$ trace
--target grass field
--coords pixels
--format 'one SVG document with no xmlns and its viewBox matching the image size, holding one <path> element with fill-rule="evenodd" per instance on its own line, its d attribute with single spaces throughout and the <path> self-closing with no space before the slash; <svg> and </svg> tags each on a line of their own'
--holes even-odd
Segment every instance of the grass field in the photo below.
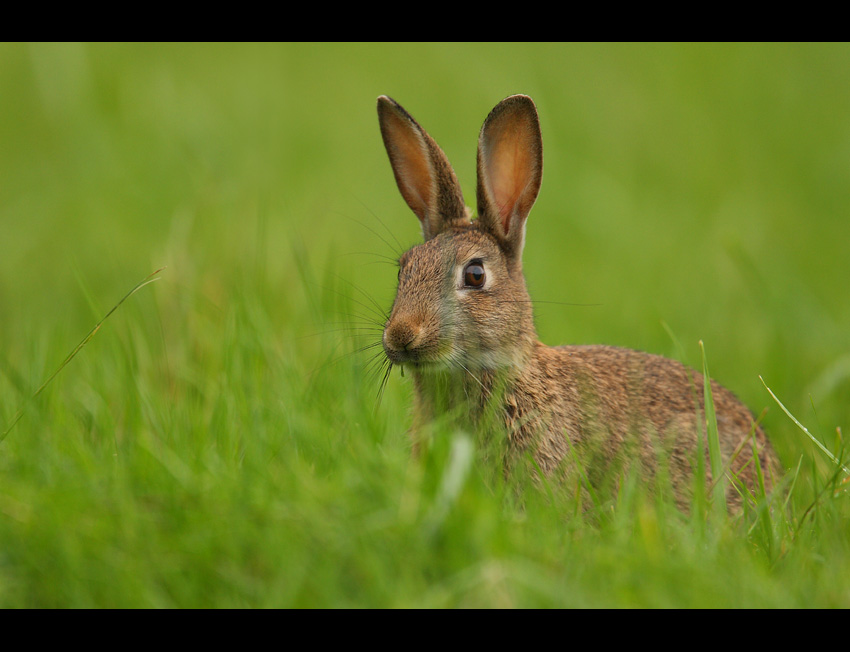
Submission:
<svg viewBox="0 0 850 652">
<path fill-rule="evenodd" d="M 850 501 L 842 473 L 772 399 L 768 387 L 825 448 L 845 461 L 841 431 L 850 428 L 850 47 L 843 45 L 498 45 L 430 44 L 162 45 L 0 44 L 0 433 L 7 433 L 0 445 L 0 607 L 850 607 Z M 422 460 L 409 454 L 411 379 L 392 374 L 379 405 L 374 360 L 381 311 L 391 306 L 396 276 L 393 259 L 420 237 L 418 223 L 399 195 L 379 136 L 374 100 L 385 93 L 400 101 L 445 149 L 473 206 L 476 138 L 483 119 L 499 99 L 519 91 L 533 96 L 540 114 L 545 158 L 543 189 L 528 222 L 525 269 L 541 339 L 548 344 L 606 343 L 664 354 L 702 368 L 701 340 L 713 375 L 759 414 L 789 474 L 771 509 L 737 518 L 681 512 L 629 482 L 586 507 L 586 487 L 552 487 L 518 477 L 506 480 L 477 436 L 438 428 Z M 50 382 L 37 392 L 99 321 L 137 284 L 161 267 L 154 280 L 126 299 Z"/>
</svg>

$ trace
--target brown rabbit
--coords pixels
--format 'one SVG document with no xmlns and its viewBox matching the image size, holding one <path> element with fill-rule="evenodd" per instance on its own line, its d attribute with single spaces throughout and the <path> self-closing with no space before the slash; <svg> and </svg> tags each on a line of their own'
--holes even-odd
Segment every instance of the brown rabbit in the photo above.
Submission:
<svg viewBox="0 0 850 652">
<path fill-rule="evenodd" d="M 702 375 L 673 360 L 642 352 L 608 346 L 546 346 L 537 339 L 521 261 L 526 220 L 539 191 L 542 175 L 542 140 L 536 108 L 530 97 L 515 94 L 499 103 L 487 117 L 480 132 L 477 159 L 477 220 L 472 220 L 453 169 L 439 146 L 396 101 L 381 95 L 377 104 L 381 132 L 400 192 L 421 223 L 424 242 L 401 255 L 396 299 L 383 333 L 382 345 L 390 362 L 410 371 L 415 386 L 414 438 L 423 425 L 453 410 L 465 426 L 475 428 L 488 414 L 507 426 L 509 452 L 531 451 L 539 467 L 547 474 L 581 459 L 590 478 L 601 478 L 609 471 L 637 464 L 642 477 L 652 478 L 663 463 L 679 503 L 687 507 L 700 438 L 706 427 Z M 755 492 L 757 481 L 752 442 L 753 430 L 767 486 L 780 468 L 776 455 L 747 408 L 729 391 L 713 381 L 711 387 L 716 414 L 723 468 L 740 481 L 728 484 L 727 501 L 734 506 L 741 506 L 741 485 Z M 712 482 L 706 445 L 706 475 Z"/>
</svg>

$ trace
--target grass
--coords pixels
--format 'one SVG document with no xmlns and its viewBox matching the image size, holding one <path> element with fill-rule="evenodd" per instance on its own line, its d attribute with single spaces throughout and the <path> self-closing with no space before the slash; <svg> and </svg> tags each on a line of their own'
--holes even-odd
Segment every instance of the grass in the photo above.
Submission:
<svg viewBox="0 0 850 652">
<path fill-rule="evenodd" d="M 490 46 L 484 45 L 0 45 L 0 96 L 16 98 L 0 105 L 0 433 L 0 607 L 850 607 L 850 525 L 842 429 L 850 420 L 848 206 L 850 49 L 841 45 Z M 739 517 L 712 509 L 711 494 L 688 516 L 626 476 L 611 490 L 536 481 L 534 466 L 508 480 L 481 436 L 437 424 L 421 460 L 409 456 L 410 381 L 393 372 L 383 388 L 375 354 L 377 314 L 393 301 L 393 258 L 418 239 L 417 224 L 397 194 L 378 134 L 374 98 L 386 92 L 402 103 L 444 147 L 472 204 L 475 137 L 488 110 L 513 91 L 532 94 L 541 113 L 546 161 L 542 194 L 529 219 L 525 264 L 541 339 L 549 344 L 599 342 L 649 350 L 704 367 L 759 414 L 788 471 L 782 492 Z M 125 294 L 161 267 L 157 282 Z"/>
</svg>

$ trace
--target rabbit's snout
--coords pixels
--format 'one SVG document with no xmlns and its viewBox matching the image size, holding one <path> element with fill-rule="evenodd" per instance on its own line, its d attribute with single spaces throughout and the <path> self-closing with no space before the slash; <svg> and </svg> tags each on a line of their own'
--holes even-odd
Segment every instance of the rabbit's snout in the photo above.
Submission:
<svg viewBox="0 0 850 652">
<path fill-rule="evenodd" d="M 384 332 L 384 341 L 386 346 L 391 349 L 396 351 L 407 350 L 410 345 L 412 345 L 417 336 L 419 329 L 408 321 L 398 323 L 390 324 Z"/>
<path fill-rule="evenodd" d="M 422 325 L 413 319 L 409 317 L 392 319 L 386 325 L 383 335 L 383 347 L 389 359 L 394 363 L 400 363 L 415 360 L 417 352 L 417 346 L 421 340 Z"/>
</svg>

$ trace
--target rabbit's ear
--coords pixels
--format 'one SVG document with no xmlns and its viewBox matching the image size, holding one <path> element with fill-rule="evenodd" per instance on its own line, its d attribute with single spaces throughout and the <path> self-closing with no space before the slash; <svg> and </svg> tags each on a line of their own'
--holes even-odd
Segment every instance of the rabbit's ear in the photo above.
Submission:
<svg viewBox="0 0 850 652">
<path fill-rule="evenodd" d="M 420 220 L 424 238 L 428 240 L 449 227 L 470 224 L 461 189 L 454 172 L 445 155 L 438 145 L 398 103 L 386 96 L 379 96 L 377 106 L 381 132 L 399 190 L 407 203 Z"/>
<path fill-rule="evenodd" d="M 500 102 L 489 114 L 482 127 L 479 139 L 477 164 L 478 170 L 477 198 L 479 224 L 499 241 L 508 255 L 518 259 L 522 251 L 526 219 L 538 195 L 542 177 L 542 140 L 537 112 L 532 99 L 524 95 L 514 95 Z"/>
</svg>

